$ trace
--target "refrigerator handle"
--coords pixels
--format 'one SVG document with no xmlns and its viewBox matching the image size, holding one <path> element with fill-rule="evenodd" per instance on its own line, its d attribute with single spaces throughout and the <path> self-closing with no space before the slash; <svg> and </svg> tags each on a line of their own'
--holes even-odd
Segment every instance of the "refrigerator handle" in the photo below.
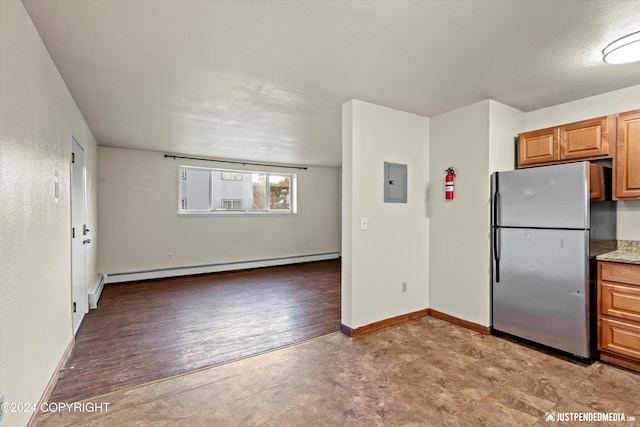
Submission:
<svg viewBox="0 0 640 427">
<path fill-rule="evenodd" d="M 498 227 L 494 226 L 493 229 L 493 249 L 495 264 L 494 276 L 496 284 L 500 282 L 500 260 L 498 246 L 498 240 L 499 232 Z"/>
<path fill-rule="evenodd" d="M 495 263 L 495 267 L 494 276 L 496 283 L 500 283 L 500 262 L 498 246 L 498 233 L 499 235 L 498 226 L 498 201 L 500 196 L 499 189 L 499 172 L 495 172 L 494 177 L 494 184 L 493 207 L 493 251 Z"/>
<path fill-rule="evenodd" d="M 498 205 L 499 207 L 498 201 L 500 197 L 500 192 L 496 191 L 493 198 L 493 226 L 498 226 Z"/>
<path fill-rule="evenodd" d="M 498 226 L 498 200 L 500 196 L 499 187 L 499 172 L 495 172 L 494 175 L 494 183 L 493 206 L 493 226 Z"/>
</svg>

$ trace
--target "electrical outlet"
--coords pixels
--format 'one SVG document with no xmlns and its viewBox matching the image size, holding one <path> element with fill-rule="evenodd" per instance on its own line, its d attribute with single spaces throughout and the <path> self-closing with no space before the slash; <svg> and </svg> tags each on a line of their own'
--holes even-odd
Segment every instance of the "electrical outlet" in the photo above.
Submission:
<svg viewBox="0 0 640 427">
<path fill-rule="evenodd" d="M 407 282 L 402 282 L 402 292 L 407 292 Z"/>
<path fill-rule="evenodd" d="M 174 255 L 173 253 L 169 253 L 168 256 L 169 260 L 173 260 L 174 259 Z"/>
</svg>

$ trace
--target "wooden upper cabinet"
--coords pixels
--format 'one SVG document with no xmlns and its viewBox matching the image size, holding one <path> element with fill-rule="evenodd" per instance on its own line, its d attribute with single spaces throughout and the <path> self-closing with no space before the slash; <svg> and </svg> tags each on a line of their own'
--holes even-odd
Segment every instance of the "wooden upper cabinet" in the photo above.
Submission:
<svg viewBox="0 0 640 427">
<path fill-rule="evenodd" d="M 560 140 L 560 160 L 578 160 L 592 158 L 612 157 L 614 142 L 612 136 L 615 131 L 615 116 L 607 116 L 598 118 L 582 121 L 561 126 L 559 130 Z"/>
<path fill-rule="evenodd" d="M 607 192 L 605 186 L 604 171 L 602 166 L 598 166 L 592 163 L 589 163 L 589 180 L 590 200 L 597 201 L 606 200 Z"/>
<path fill-rule="evenodd" d="M 583 160 L 598 159 L 613 157 L 615 147 L 614 138 L 616 129 L 615 124 L 615 114 L 554 127 L 518 134 L 518 168 Z"/>
<path fill-rule="evenodd" d="M 518 167 L 534 166 L 552 163 L 559 161 L 559 129 L 555 127 L 518 134 Z"/>
<path fill-rule="evenodd" d="M 617 139 L 616 156 L 614 164 L 614 174 L 615 178 L 614 185 L 614 198 L 619 199 L 640 199 L 640 110 L 630 111 L 631 112 L 619 113 L 617 121 Z"/>
</svg>

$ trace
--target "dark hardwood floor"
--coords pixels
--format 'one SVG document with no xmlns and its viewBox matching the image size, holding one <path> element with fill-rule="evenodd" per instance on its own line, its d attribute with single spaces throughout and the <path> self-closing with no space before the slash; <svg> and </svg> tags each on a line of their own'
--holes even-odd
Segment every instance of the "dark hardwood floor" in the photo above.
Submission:
<svg viewBox="0 0 640 427">
<path fill-rule="evenodd" d="M 341 293 L 339 259 L 293 265 L 109 285 L 103 291 L 98 308 L 87 314 L 77 334 L 74 348 L 49 401 L 54 402 L 71 402 L 245 357 L 331 333 L 339 330 Z"/>
</svg>

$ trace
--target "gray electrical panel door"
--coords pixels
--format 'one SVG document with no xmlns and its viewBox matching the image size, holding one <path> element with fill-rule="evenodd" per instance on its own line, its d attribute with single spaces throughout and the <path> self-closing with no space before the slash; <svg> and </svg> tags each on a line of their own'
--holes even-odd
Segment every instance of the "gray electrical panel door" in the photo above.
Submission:
<svg viewBox="0 0 640 427">
<path fill-rule="evenodd" d="M 386 162 L 384 164 L 384 203 L 407 203 L 407 164 L 398 164 Z"/>
</svg>

